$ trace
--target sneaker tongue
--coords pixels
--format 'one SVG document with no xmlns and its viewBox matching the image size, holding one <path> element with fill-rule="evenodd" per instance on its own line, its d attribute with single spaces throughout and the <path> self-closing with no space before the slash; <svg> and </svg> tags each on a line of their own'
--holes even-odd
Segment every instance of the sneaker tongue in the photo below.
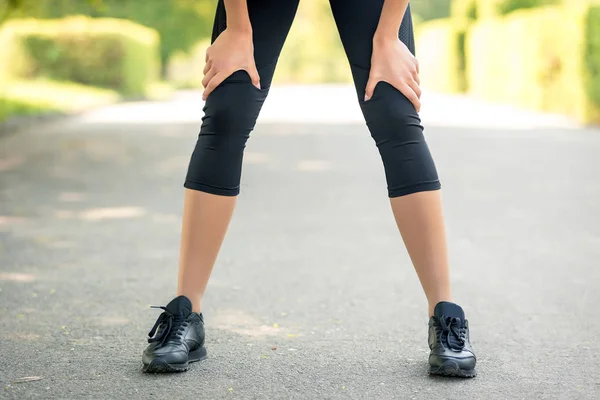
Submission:
<svg viewBox="0 0 600 400">
<path fill-rule="evenodd" d="M 170 301 L 165 308 L 174 315 L 182 315 L 187 317 L 192 311 L 192 306 L 191 302 L 187 297 L 183 296 L 179 296 Z"/>
<path fill-rule="evenodd" d="M 442 301 L 437 304 L 434 310 L 435 317 L 440 318 L 443 316 L 453 318 L 460 318 L 461 322 L 465 320 L 464 312 L 461 307 L 456 304 L 449 302 Z"/>
</svg>

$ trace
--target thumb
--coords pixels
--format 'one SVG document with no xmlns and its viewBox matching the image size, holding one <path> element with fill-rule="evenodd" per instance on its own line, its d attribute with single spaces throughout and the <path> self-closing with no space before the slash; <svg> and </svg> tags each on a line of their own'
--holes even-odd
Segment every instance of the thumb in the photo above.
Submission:
<svg viewBox="0 0 600 400">
<path fill-rule="evenodd" d="M 261 89 L 260 82 L 260 77 L 257 70 L 255 66 L 252 66 L 248 71 L 250 77 L 253 85 L 259 89 Z"/>
<path fill-rule="evenodd" d="M 375 87 L 377 83 L 377 80 L 371 76 L 370 76 L 366 86 L 365 92 L 365 96 L 364 100 L 367 101 L 372 97 Z"/>
</svg>

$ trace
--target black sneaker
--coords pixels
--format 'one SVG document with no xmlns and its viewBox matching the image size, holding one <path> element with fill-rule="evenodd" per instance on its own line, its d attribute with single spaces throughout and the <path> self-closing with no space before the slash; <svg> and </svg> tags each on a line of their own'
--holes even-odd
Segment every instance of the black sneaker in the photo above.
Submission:
<svg viewBox="0 0 600 400">
<path fill-rule="evenodd" d="M 207 352 L 204 346 L 205 338 L 203 315 L 191 311 L 192 305 L 189 299 L 183 295 L 174 299 L 165 307 L 152 307 L 165 310 L 158 318 L 153 328 L 149 333 L 148 346 L 143 353 L 143 371 L 148 373 L 171 372 L 179 372 L 186 371 L 189 367 L 189 363 L 199 361 L 207 357 Z"/>
<path fill-rule="evenodd" d="M 430 318 L 429 325 L 429 346 L 431 350 L 429 358 L 429 362 L 430 366 L 429 373 L 435 375 L 453 376 L 466 378 L 476 376 L 475 368 L 476 362 L 476 358 L 471 347 L 469 339 L 469 331 L 468 322 L 461 307 L 453 303 L 447 302 L 439 302 L 434 309 L 434 316 Z"/>
</svg>

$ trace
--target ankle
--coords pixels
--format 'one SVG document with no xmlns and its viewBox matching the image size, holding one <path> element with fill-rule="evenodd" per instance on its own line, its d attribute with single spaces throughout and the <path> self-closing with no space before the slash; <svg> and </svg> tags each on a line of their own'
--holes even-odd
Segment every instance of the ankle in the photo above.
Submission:
<svg viewBox="0 0 600 400">
<path fill-rule="evenodd" d="M 202 311 L 202 294 L 188 292 L 188 291 L 181 290 L 177 292 L 177 296 L 184 296 L 188 298 L 192 304 L 192 312 L 200 314 Z"/>
<path fill-rule="evenodd" d="M 202 312 L 202 306 L 201 302 L 196 302 L 192 301 L 192 312 L 199 314 Z"/>
<path fill-rule="evenodd" d="M 429 301 L 428 302 L 428 314 L 430 318 L 434 316 L 434 310 L 437 304 L 440 302 L 444 301 L 449 302 L 453 302 L 452 297 L 450 296 L 441 296 L 436 298 Z"/>
</svg>

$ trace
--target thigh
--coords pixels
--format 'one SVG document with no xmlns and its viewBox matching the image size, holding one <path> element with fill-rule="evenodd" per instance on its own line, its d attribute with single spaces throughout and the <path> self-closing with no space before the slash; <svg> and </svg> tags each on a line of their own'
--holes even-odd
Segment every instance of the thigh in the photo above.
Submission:
<svg viewBox="0 0 600 400">
<path fill-rule="evenodd" d="M 247 0 L 248 10 L 253 32 L 254 52 L 255 61 L 261 80 L 261 87 L 266 90 L 270 86 L 276 63 L 295 16 L 299 0 Z M 226 29 L 226 11 L 223 0 L 219 0 L 212 33 L 212 41 L 216 40 L 219 34 Z M 234 73 L 237 76 L 247 74 Z"/>
<path fill-rule="evenodd" d="M 368 79 L 372 50 L 372 40 L 378 24 L 384 0 L 330 0 L 332 11 L 344 49 L 351 66 L 357 90 L 364 91 Z M 413 54 L 415 53 L 414 36 L 411 13 L 409 5 L 400 27 L 399 36 Z"/>
</svg>

